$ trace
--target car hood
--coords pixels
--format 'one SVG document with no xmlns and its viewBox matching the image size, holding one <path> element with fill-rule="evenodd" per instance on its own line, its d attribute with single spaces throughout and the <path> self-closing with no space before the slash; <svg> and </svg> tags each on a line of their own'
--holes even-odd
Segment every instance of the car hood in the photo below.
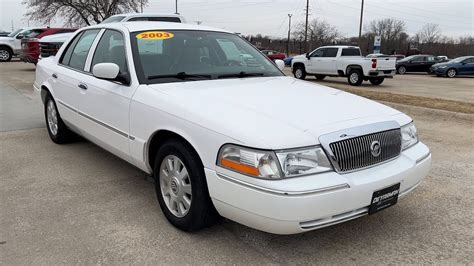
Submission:
<svg viewBox="0 0 474 266">
<path fill-rule="evenodd" d="M 229 136 L 245 145 L 276 149 L 312 145 L 319 143 L 318 139 L 320 135 L 355 126 L 390 120 L 397 120 L 400 124 L 410 122 L 410 118 L 391 108 L 370 100 L 349 93 L 313 83 L 299 80 L 289 77 L 264 77 L 259 78 L 227 79 L 150 85 L 154 92 L 162 95 L 149 95 L 142 101 L 147 101 L 159 108 L 173 109 L 173 114 L 199 125 Z"/>
<path fill-rule="evenodd" d="M 42 38 L 40 40 L 41 43 L 51 42 L 56 43 L 63 43 L 73 36 L 74 34 L 74 32 L 70 32 L 68 33 L 64 33 L 49 35 Z"/>
<path fill-rule="evenodd" d="M 445 66 L 451 65 L 453 63 L 448 62 L 445 62 L 441 63 L 437 63 L 432 66 L 434 68 Z"/>
<path fill-rule="evenodd" d="M 0 42 L 9 42 L 14 40 L 14 38 L 10 37 L 3 36 L 1 37 L 0 38 Z"/>
</svg>

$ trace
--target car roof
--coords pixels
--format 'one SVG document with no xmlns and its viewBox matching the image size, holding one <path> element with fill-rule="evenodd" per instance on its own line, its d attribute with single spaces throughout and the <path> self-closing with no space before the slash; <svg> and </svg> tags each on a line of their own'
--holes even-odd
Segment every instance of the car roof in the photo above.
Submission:
<svg viewBox="0 0 474 266">
<path fill-rule="evenodd" d="M 180 23 L 170 22 L 152 22 L 146 21 L 144 22 L 120 22 L 105 24 L 100 24 L 92 26 L 86 27 L 87 29 L 100 28 L 121 29 L 126 30 L 130 32 L 134 32 L 152 30 L 186 30 L 207 31 L 211 31 L 229 33 L 235 34 L 232 32 L 216 28 L 193 24 Z"/>
<path fill-rule="evenodd" d="M 126 20 L 127 19 L 138 17 L 165 17 L 176 18 L 180 18 L 181 22 L 185 22 L 185 20 L 183 16 L 177 14 L 169 13 L 124 13 L 120 14 L 117 14 L 110 17 L 124 16 Z"/>
<path fill-rule="evenodd" d="M 360 48 L 356 46 L 340 45 L 332 45 L 330 46 L 323 46 L 318 48 Z"/>
</svg>

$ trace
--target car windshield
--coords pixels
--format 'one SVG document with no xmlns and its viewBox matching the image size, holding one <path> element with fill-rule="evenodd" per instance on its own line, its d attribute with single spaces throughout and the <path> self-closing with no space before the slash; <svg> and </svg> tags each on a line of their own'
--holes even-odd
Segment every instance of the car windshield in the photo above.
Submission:
<svg viewBox="0 0 474 266">
<path fill-rule="evenodd" d="M 246 77 L 277 76 L 284 75 L 273 63 L 247 42 L 238 36 L 230 33 L 189 30 L 166 30 L 154 31 L 150 30 L 145 32 L 133 32 L 131 36 L 134 58 L 140 82 L 145 84 L 200 80 L 207 79 L 240 78 Z"/>
<path fill-rule="evenodd" d="M 18 29 L 14 31 L 7 35 L 9 37 L 13 37 L 23 30 L 24 29 L 19 28 L 21 29 Z"/>
</svg>

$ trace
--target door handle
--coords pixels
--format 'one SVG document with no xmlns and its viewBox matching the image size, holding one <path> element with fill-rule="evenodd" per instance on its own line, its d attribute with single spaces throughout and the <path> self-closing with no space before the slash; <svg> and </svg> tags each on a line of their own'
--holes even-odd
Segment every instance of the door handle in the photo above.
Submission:
<svg viewBox="0 0 474 266">
<path fill-rule="evenodd" d="M 77 86 L 83 90 L 87 90 L 88 89 L 87 85 L 86 85 L 82 83 L 81 83 Z"/>
<path fill-rule="evenodd" d="M 56 73 L 53 73 L 52 76 L 53 78 L 57 79 L 58 77 Z"/>
</svg>

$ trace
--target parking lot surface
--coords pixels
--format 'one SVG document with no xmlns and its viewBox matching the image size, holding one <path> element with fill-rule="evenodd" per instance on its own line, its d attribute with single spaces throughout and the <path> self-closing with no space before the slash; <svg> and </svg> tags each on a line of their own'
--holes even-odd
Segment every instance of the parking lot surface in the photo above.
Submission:
<svg viewBox="0 0 474 266">
<path fill-rule="evenodd" d="M 35 76 L 31 65 L 20 63 L 0 64 L 0 73 L 9 68 L 9 75 L 0 74 L 0 114 L 4 121 L 27 115 L 30 117 L 16 124 L 4 125 L 0 134 L 0 264 L 114 264 L 118 263 L 203 264 L 261 264 L 343 264 L 472 263 L 474 259 L 472 251 L 474 235 L 474 163 L 474 115 L 457 113 L 396 104 L 386 103 L 412 116 L 419 130 L 420 137 L 432 150 L 433 166 L 429 175 L 419 187 L 395 206 L 376 214 L 331 227 L 294 236 L 279 236 L 260 232 L 226 220 L 208 229 L 192 234 L 181 232 L 170 225 L 163 216 L 157 202 L 153 185 L 143 173 L 109 153 L 85 140 L 66 145 L 56 145 L 50 141 L 42 120 L 42 115 L 34 112 L 39 100 L 31 98 L 31 83 Z M 318 206 L 307 206 L 309 211 Z M 34 106 L 28 111 L 27 104 Z"/>
</svg>

